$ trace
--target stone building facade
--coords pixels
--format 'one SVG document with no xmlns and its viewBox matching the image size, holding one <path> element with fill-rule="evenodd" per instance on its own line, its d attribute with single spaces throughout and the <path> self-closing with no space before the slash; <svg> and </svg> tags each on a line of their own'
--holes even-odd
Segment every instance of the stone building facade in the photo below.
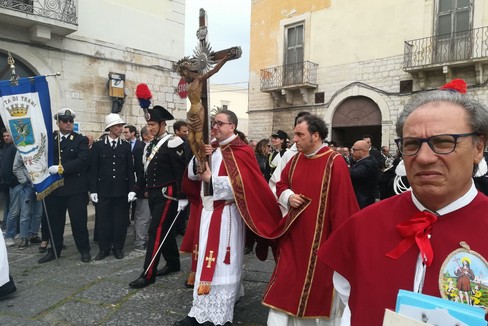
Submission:
<svg viewBox="0 0 488 326">
<path fill-rule="evenodd" d="M 273 130 L 280 129 L 292 134 L 294 116 L 301 111 L 307 111 L 323 117 L 329 128 L 329 138 L 344 146 L 350 146 L 364 134 L 371 134 L 376 147 L 387 145 L 393 147 L 396 136 L 395 125 L 399 113 L 410 97 L 415 93 L 437 88 L 454 78 L 464 78 L 468 84 L 468 92 L 484 102 L 488 101 L 488 93 L 486 72 L 488 68 L 488 6 L 481 0 L 427 0 L 420 2 L 401 0 L 389 3 L 380 0 L 362 1 L 299 1 L 253 0 L 252 4 L 249 103 L 249 135 L 254 138 L 269 137 Z"/>
<path fill-rule="evenodd" d="M 178 119 L 186 119 L 186 102 L 177 95 L 176 88 L 181 77 L 172 71 L 172 64 L 184 55 L 184 20 L 185 6 L 184 1 L 148 0 L 143 7 L 131 1 L 77 0 L 38 0 L 32 1 L 12 0 L 0 4 L 0 78 L 8 79 L 10 72 L 6 63 L 7 52 L 11 53 L 16 62 L 17 73 L 22 77 L 33 75 L 52 75 L 60 72 L 60 77 L 47 77 L 51 98 L 51 108 L 54 113 L 61 107 L 69 107 L 76 112 L 80 133 L 99 136 L 104 130 L 104 117 L 111 112 L 118 112 L 125 121 L 140 128 L 146 123 L 134 93 L 138 83 L 147 83 L 153 95 L 152 103 L 164 106 Z M 113 79 L 123 78 L 123 89 L 118 80 L 116 84 L 125 96 L 110 96 L 109 87 Z M 65 13 L 61 17 L 55 13 Z"/>
</svg>

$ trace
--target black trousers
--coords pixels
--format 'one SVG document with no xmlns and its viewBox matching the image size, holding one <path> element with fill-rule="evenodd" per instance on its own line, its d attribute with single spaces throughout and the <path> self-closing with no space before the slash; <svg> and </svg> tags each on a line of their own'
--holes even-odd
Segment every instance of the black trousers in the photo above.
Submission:
<svg viewBox="0 0 488 326">
<path fill-rule="evenodd" d="M 168 199 L 163 196 L 161 188 L 157 188 L 148 190 L 148 202 L 151 213 L 151 219 L 148 231 L 148 240 L 144 266 L 144 272 L 147 268 L 154 257 L 154 261 L 145 277 L 148 279 L 155 277 L 161 253 L 167 265 L 173 267 L 180 267 L 179 252 L 176 240 L 176 227 L 174 224 L 162 247 L 160 254 L 156 255 L 157 250 L 168 231 L 170 226 L 177 214 L 177 201 Z M 166 193 L 172 197 L 176 197 L 174 186 L 168 186 Z"/>
<path fill-rule="evenodd" d="M 90 251 L 89 236 L 87 226 L 87 202 L 86 193 L 82 193 L 69 196 L 62 196 L 50 195 L 45 198 L 45 202 L 48 216 L 53 234 L 54 245 L 58 254 L 62 251 L 64 231 L 66 220 L 66 211 L 68 211 L 70 219 L 72 232 L 75 243 L 78 250 L 81 253 Z"/>
<path fill-rule="evenodd" d="M 96 211 L 97 209 L 97 226 L 96 230 L 98 243 L 100 251 L 104 251 L 112 249 L 119 250 L 123 250 L 127 233 L 129 211 L 128 210 L 129 203 L 127 201 L 127 196 L 115 197 L 111 197 L 99 196 Z"/>
</svg>

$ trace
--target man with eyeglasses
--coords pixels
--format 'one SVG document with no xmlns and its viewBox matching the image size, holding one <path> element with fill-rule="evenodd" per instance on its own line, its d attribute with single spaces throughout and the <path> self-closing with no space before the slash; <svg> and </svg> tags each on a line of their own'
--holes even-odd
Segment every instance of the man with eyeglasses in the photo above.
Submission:
<svg viewBox="0 0 488 326">
<path fill-rule="evenodd" d="M 448 267 L 456 265 L 455 252 L 463 252 L 468 255 L 467 249 L 462 249 L 460 243 L 465 242 L 471 250 L 486 259 L 474 273 L 478 273 L 485 268 L 488 256 L 486 210 L 488 206 L 488 198 L 476 190 L 472 177 L 482 157 L 488 131 L 488 108 L 467 95 L 465 81 L 456 80 L 438 90 L 420 93 L 409 101 L 397 120 L 396 129 L 399 137 L 396 142 L 404 160 L 408 180 L 412 189 L 366 208 L 353 216 L 328 240 L 319 253 L 321 259 L 335 271 L 334 284 L 348 307 L 343 318 L 343 325 L 381 325 L 385 308 L 394 310 L 398 289 L 404 289 L 434 296 L 447 298 L 444 291 L 446 279 L 456 279 L 455 270 Z"/>
<path fill-rule="evenodd" d="M 241 286 L 245 236 L 245 221 L 250 228 L 262 227 L 271 218 L 277 226 L 282 217 L 274 196 L 262 175 L 252 149 L 238 137 L 237 131 L 238 119 L 234 112 L 227 110 L 217 113 L 212 123 L 211 135 L 215 138 L 214 149 L 210 144 L 205 146 L 206 155 L 211 155 L 210 165 L 207 161 L 203 173 L 198 173 L 195 158 L 190 163 L 183 185 L 188 184 L 188 189 L 183 189 L 189 194 L 202 193 L 201 200 L 203 205 L 193 205 L 191 209 L 200 209 L 199 239 L 196 248 L 198 252 L 192 307 L 186 318 L 175 323 L 176 326 L 211 325 L 232 325 L 234 306 L 243 291 Z M 200 181 L 204 181 L 212 187 L 208 194 L 204 192 Z M 188 232 L 183 240 L 191 234 Z"/>
<path fill-rule="evenodd" d="M 72 109 L 66 108 L 62 108 L 53 116 L 60 131 L 54 133 L 54 156 L 53 165 L 49 167 L 49 173 L 54 174 L 58 173 L 62 174 L 64 182 L 64 186 L 58 188 L 45 198 L 45 202 L 52 232 L 53 244 L 45 256 L 40 259 L 37 263 L 43 263 L 51 261 L 55 259 L 55 254 L 60 255 L 63 245 L 63 238 L 66 216 L 66 211 L 68 211 L 71 223 L 72 234 L 77 248 L 81 255 L 81 261 L 85 263 L 91 261 L 89 238 L 87 226 L 87 197 L 88 189 L 86 172 L 88 163 L 88 142 L 87 138 L 73 131 L 73 126 L 76 115 Z"/>
</svg>

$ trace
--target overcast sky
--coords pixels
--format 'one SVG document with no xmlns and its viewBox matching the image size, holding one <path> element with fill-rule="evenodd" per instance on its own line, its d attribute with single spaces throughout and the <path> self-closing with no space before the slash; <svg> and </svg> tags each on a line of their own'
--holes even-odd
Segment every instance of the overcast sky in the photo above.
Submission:
<svg viewBox="0 0 488 326">
<path fill-rule="evenodd" d="M 211 83 L 216 84 L 227 84 L 247 87 L 249 76 L 250 11 L 251 0 L 186 0 L 185 27 L 185 55 L 192 55 L 198 41 L 196 37 L 196 32 L 198 28 L 199 8 L 205 9 L 207 13 L 208 39 L 213 51 L 225 49 L 234 46 L 240 46 L 242 49 L 242 58 L 227 62 L 221 70 L 215 75 L 211 77 Z"/>
</svg>

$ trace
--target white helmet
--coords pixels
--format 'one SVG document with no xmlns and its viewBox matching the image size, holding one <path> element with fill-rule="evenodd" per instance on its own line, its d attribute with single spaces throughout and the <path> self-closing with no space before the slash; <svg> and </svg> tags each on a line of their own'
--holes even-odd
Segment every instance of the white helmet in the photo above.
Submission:
<svg viewBox="0 0 488 326">
<path fill-rule="evenodd" d="M 106 123 L 105 131 L 108 131 L 110 127 L 114 126 L 115 125 L 124 124 L 125 126 L 125 123 L 118 114 L 113 113 L 109 113 L 105 118 L 105 125 Z"/>
</svg>

